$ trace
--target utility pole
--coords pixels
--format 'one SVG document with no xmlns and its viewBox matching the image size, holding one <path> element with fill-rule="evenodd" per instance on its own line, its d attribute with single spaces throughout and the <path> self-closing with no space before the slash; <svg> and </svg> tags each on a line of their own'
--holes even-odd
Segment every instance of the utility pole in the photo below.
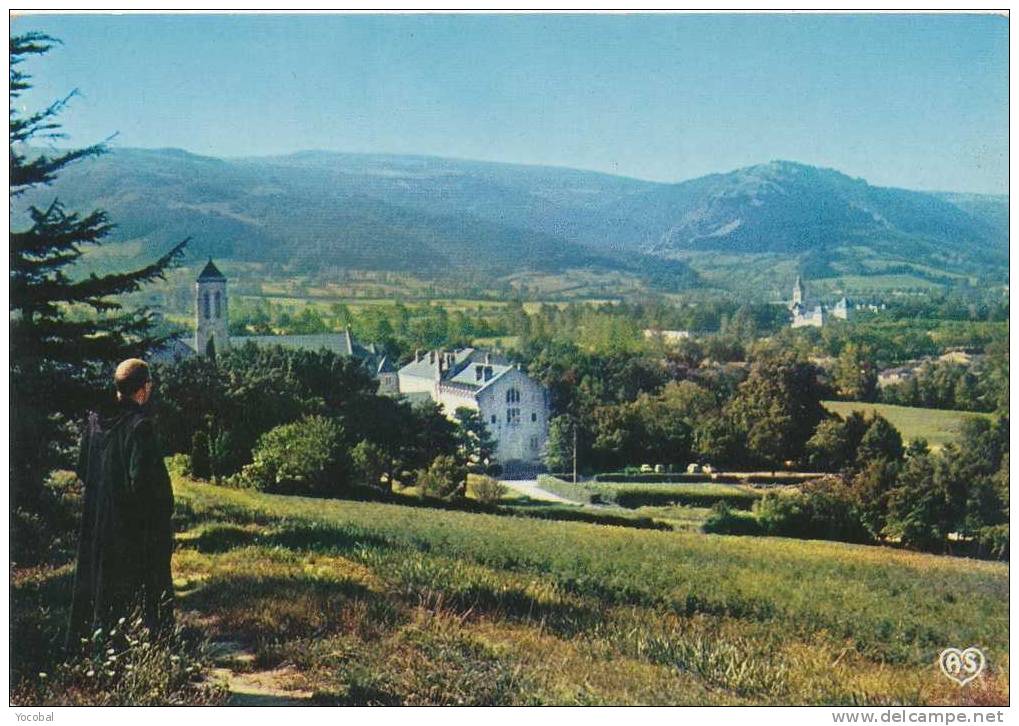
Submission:
<svg viewBox="0 0 1019 726">
<path fill-rule="evenodd" d="M 573 459 L 573 475 L 572 480 L 575 485 L 577 482 L 577 423 L 574 417 L 573 424 L 573 445 L 572 449 Z"/>
</svg>

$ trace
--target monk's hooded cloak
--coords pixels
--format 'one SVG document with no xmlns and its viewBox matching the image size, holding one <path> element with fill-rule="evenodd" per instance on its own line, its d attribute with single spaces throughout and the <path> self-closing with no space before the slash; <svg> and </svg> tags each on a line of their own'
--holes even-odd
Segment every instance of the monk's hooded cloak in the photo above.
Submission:
<svg viewBox="0 0 1019 726">
<path fill-rule="evenodd" d="M 144 408 L 131 400 L 121 401 L 114 415 L 106 417 L 90 414 L 82 438 L 76 473 L 84 483 L 84 505 L 80 531 L 67 648 L 74 650 L 99 627 L 107 632 L 122 617 L 142 616 L 144 624 L 155 632 L 165 631 L 173 622 L 173 591 L 170 570 L 173 499 L 171 485 L 153 425 Z"/>
</svg>

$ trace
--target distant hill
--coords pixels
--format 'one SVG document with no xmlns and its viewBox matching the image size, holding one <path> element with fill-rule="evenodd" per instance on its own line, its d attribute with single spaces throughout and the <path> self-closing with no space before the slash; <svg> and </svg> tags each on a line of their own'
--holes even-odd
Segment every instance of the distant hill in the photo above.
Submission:
<svg viewBox="0 0 1019 726">
<path fill-rule="evenodd" d="M 779 161 L 671 185 L 665 185 L 610 203 L 591 218 L 581 235 L 593 239 L 599 230 L 615 230 L 615 234 L 602 241 L 605 245 L 625 246 L 660 255 L 696 251 L 712 251 L 733 254 L 766 253 L 802 254 L 832 270 L 839 261 L 852 267 L 859 257 L 877 254 L 886 261 L 897 260 L 907 264 L 919 263 L 948 271 L 964 273 L 1004 267 L 1007 261 L 1007 199 L 974 195 L 933 194 L 873 186 L 833 170 Z"/>
<path fill-rule="evenodd" d="M 217 159 L 175 150 L 118 149 L 100 158 L 79 163 L 29 201 L 44 203 L 57 194 L 71 209 L 105 208 L 118 226 L 114 237 L 142 257 L 185 236 L 192 236 L 191 255 L 270 263 L 285 272 L 304 273 L 330 268 L 406 271 L 436 277 L 463 274 L 500 277 L 528 271 L 563 273 L 576 268 L 630 272 L 662 287 L 678 289 L 698 282 L 689 265 L 710 274 L 710 262 L 720 255 L 788 259 L 814 276 L 883 274 L 892 269 L 924 275 L 1007 275 L 1007 199 L 977 195 L 935 194 L 876 187 L 831 170 L 777 161 L 671 185 L 577 170 L 410 156 L 367 155 L 312 151 L 279 157 Z"/>
</svg>

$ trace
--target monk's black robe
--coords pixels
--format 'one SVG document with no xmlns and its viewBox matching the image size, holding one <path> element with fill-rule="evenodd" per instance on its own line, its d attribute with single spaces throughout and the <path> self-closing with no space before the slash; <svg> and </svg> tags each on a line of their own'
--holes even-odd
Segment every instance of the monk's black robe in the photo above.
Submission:
<svg viewBox="0 0 1019 726">
<path fill-rule="evenodd" d="M 134 401 L 122 401 L 113 416 L 90 415 L 83 434 L 76 473 L 84 483 L 84 506 L 79 538 L 72 605 L 67 641 L 68 650 L 77 650 L 83 638 L 89 638 L 98 627 L 108 631 L 120 617 L 142 616 L 144 624 L 158 634 L 171 627 L 173 618 L 173 593 L 171 573 L 173 493 L 152 420 Z"/>
</svg>

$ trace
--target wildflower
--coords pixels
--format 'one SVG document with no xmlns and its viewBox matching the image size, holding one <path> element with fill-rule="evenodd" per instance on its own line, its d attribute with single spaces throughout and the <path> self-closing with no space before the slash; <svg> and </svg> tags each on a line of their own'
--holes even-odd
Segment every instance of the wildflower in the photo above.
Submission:
<svg viewBox="0 0 1019 726">
<path fill-rule="evenodd" d="M 126 618 L 125 617 L 121 617 L 118 621 L 118 625 L 122 625 L 126 622 Z"/>
<path fill-rule="evenodd" d="M 95 671 L 91 669 L 87 671 L 86 676 L 89 677 L 94 677 L 95 673 Z"/>
<path fill-rule="evenodd" d="M 115 653 L 115 649 L 114 648 L 110 648 L 105 652 L 109 655 L 111 655 Z"/>
<path fill-rule="evenodd" d="M 43 672 L 41 672 L 38 674 L 41 679 L 44 679 L 48 677 L 47 673 Z"/>
</svg>

